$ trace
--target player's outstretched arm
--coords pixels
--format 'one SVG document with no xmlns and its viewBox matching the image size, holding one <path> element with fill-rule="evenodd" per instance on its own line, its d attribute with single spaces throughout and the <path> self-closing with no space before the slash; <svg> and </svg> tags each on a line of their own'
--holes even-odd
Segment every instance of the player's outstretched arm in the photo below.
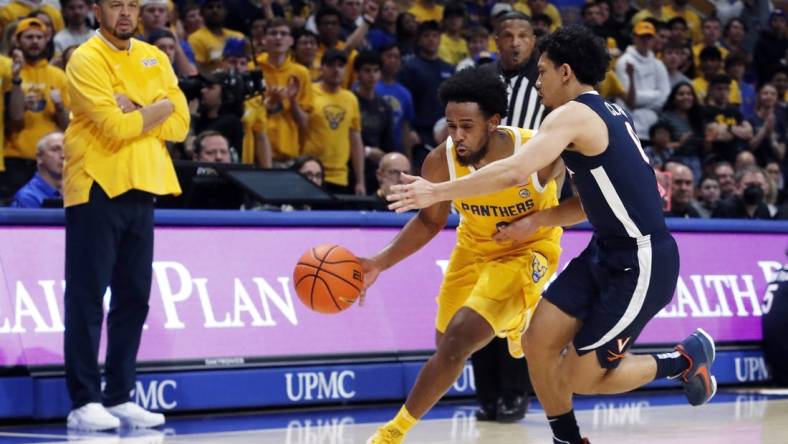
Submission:
<svg viewBox="0 0 788 444">
<path fill-rule="evenodd" d="M 551 164 L 574 139 L 578 129 L 572 122 L 576 119 L 571 116 L 572 110 L 565 105 L 549 114 L 536 134 L 524 144 L 524 148 L 513 155 L 490 164 L 456 181 L 435 183 L 426 178 L 407 176 L 407 184 L 393 187 L 394 192 L 389 198 L 392 203 L 389 208 L 398 212 L 403 212 L 432 205 L 436 202 L 452 200 L 458 198 L 488 194 L 526 182 L 532 173 Z"/>
<path fill-rule="evenodd" d="M 392 241 L 379 252 L 370 258 L 359 258 L 365 271 L 365 288 L 371 286 L 375 281 L 380 273 L 406 258 L 420 249 L 430 241 L 445 226 L 450 210 L 450 202 L 440 202 L 420 210 L 405 226 Z M 422 175 L 430 180 L 441 182 L 448 180 L 449 176 L 445 144 L 441 144 L 427 156 L 422 167 Z"/>
<path fill-rule="evenodd" d="M 555 207 L 532 213 L 517 220 L 511 223 L 497 232 L 492 238 L 499 242 L 513 241 L 517 242 L 522 241 L 528 238 L 540 228 L 545 227 L 567 227 L 577 224 L 586 220 L 586 216 L 583 210 L 578 196 L 574 196 L 565 200 Z"/>
</svg>

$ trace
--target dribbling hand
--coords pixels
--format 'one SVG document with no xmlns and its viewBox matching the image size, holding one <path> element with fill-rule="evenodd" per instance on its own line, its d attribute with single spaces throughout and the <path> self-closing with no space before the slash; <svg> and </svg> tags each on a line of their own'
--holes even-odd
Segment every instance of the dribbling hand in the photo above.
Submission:
<svg viewBox="0 0 788 444">
<path fill-rule="evenodd" d="M 405 183 L 400 185 L 396 185 L 391 188 L 392 192 L 386 197 L 390 203 L 388 208 L 399 213 L 407 212 L 407 211 L 429 207 L 439 201 L 436 192 L 435 184 L 418 176 L 413 176 L 402 173 L 401 180 Z"/>
<path fill-rule="evenodd" d="M 361 265 L 364 273 L 364 285 L 363 290 L 359 298 L 359 306 L 363 306 L 366 292 L 369 287 L 374 284 L 380 273 L 383 271 L 381 266 L 377 262 L 372 259 L 360 257 L 357 258 Z"/>
</svg>

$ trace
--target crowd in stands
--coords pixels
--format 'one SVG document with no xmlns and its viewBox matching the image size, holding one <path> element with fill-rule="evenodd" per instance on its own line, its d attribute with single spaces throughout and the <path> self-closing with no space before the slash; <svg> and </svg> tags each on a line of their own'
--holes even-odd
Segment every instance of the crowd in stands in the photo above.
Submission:
<svg viewBox="0 0 788 444">
<path fill-rule="evenodd" d="M 650 0 L 595 0 L 554 3 L 542 0 L 199 0 L 140 0 L 139 39 L 157 46 L 168 56 L 190 104 L 193 130 L 186 142 L 167 146 L 172 158 L 214 162 L 242 162 L 265 168 L 292 168 L 331 193 L 384 196 L 403 172 L 418 172 L 425 155 L 445 138 L 445 123 L 436 88 L 457 70 L 496 61 L 495 20 L 498 15 L 515 9 L 530 16 L 536 41 L 567 23 L 581 22 L 607 41 L 613 61 L 598 93 L 623 106 L 631 115 L 645 154 L 669 190 L 665 213 L 674 217 L 788 219 L 786 136 L 788 129 L 788 32 L 784 0 Z M 73 51 L 95 34 L 91 0 L 0 0 L 0 25 L 3 35 L 0 59 L 1 121 L 0 198 L 7 206 L 34 207 L 59 194 L 63 163 L 63 132 L 68 131 L 70 101 L 65 71 Z M 264 92 L 246 82 L 253 71 L 263 72 Z"/>
</svg>

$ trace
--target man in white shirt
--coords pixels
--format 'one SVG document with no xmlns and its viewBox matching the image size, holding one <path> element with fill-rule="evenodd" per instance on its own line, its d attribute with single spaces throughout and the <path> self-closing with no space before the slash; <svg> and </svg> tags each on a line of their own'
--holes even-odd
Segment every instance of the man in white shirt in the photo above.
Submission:
<svg viewBox="0 0 788 444">
<path fill-rule="evenodd" d="M 94 32 L 87 24 L 87 16 L 89 9 L 87 0 L 62 0 L 62 14 L 66 27 L 55 35 L 54 40 L 55 52 L 59 54 L 64 52 L 65 49 L 74 45 L 80 45 L 91 37 Z"/>
<path fill-rule="evenodd" d="M 652 49 L 656 32 L 654 25 L 646 21 L 641 21 L 635 25 L 633 32 L 634 36 L 633 43 L 618 60 L 616 64 L 616 74 L 626 90 L 634 89 L 634 93 L 628 103 L 622 103 L 632 116 L 637 134 L 641 138 L 647 140 L 649 136 L 649 129 L 658 119 L 658 114 L 667 98 L 670 92 L 670 84 L 667 70 L 665 66 L 655 55 Z"/>
</svg>

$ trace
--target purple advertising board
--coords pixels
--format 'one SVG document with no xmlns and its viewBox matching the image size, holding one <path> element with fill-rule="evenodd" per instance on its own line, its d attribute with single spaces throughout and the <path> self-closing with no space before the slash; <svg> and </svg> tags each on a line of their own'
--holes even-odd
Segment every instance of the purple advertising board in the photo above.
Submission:
<svg viewBox="0 0 788 444">
<path fill-rule="evenodd" d="M 150 308 L 139 355 L 141 361 L 205 360 L 220 363 L 239 358 L 382 353 L 433 349 L 435 298 L 455 237 L 454 230 L 445 230 L 420 251 L 381 275 L 367 295 L 365 304 L 332 316 L 311 312 L 298 299 L 292 286 L 292 270 L 302 252 L 319 243 L 339 243 L 361 256 L 374 253 L 397 233 L 398 228 L 326 228 L 322 227 L 184 228 L 157 228 Z M 782 266 L 787 239 L 784 234 L 675 233 L 681 252 L 681 273 L 674 299 L 648 326 L 639 339 L 639 344 L 673 344 L 697 327 L 703 327 L 719 341 L 759 341 L 763 299 L 773 272 Z M 64 238 L 63 227 L 1 227 L 0 232 L 0 350 L 0 365 L 62 365 Z M 590 237 L 590 231 L 572 230 L 564 233 L 562 266 L 582 250 Z"/>
</svg>

